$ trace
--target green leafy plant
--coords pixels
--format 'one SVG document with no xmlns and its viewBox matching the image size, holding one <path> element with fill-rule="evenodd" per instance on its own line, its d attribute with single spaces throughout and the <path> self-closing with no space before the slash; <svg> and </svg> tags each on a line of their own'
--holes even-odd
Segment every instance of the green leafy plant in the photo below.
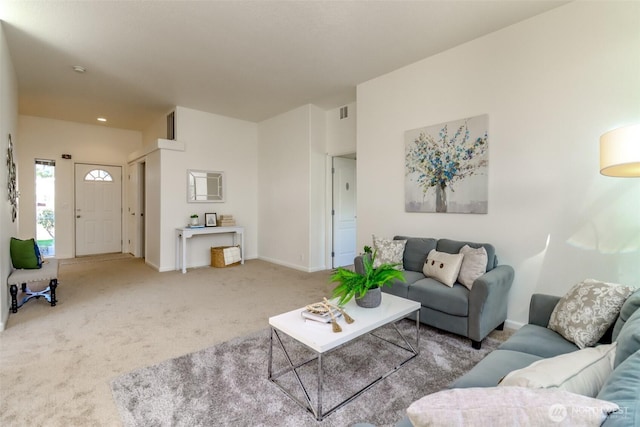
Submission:
<svg viewBox="0 0 640 427">
<path fill-rule="evenodd" d="M 339 297 L 338 305 L 343 305 L 354 297 L 361 298 L 371 289 L 387 285 L 390 286 L 392 281 L 396 279 L 405 282 L 406 280 L 402 271 L 395 268 L 398 264 L 394 264 L 384 263 L 374 269 L 373 265 L 377 252 L 375 250 L 372 255 L 365 250 L 365 255 L 362 257 L 364 270 L 364 274 L 340 267 L 336 269 L 330 278 L 330 283 L 339 283 L 333 290 L 333 298 Z"/>
<path fill-rule="evenodd" d="M 193 214 L 192 213 L 191 218 L 198 218 L 198 215 L 197 214 Z"/>
<path fill-rule="evenodd" d="M 38 213 L 37 218 L 37 223 L 43 227 L 52 238 L 54 238 L 55 226 L 55 216 L 53 210 L 49 209 L 44 209 Z"/>
</svg>

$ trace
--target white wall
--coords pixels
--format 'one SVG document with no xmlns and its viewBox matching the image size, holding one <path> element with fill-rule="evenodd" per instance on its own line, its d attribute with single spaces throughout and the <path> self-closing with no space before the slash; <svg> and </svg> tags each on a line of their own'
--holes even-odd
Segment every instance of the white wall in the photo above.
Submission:
<svg viewBox="0 0 640 427">
<path fill-rule="evenodd" d="M 325 189 L 326 181 L 326 146 L 327 142 L 326 133 L 326 116 L 325 111 L 313 105 L 309 105 L 309 112 L 309 218 L 309 254 L 308 271 L 319 271 L 328 268 L 325 263 L 325 242 L 326 236 L 325 221 L 326 205 Z"/>
<path fill-rule="evenodd" d="M 19 233 L 22 237 L 34 237 L 36 232 L 35 191 L 35 159 L 50 159 L 56 162 L 55 179 L 56 197 L 55 204 L 56 226 L 55 249 L 57 258 L 70 258 L 75 256 L 75 222 L 74 173 L 75 163 L 90 163 L 121 166 L 126 177 L 127 155 L 131 152 L 141 148 L 141 132 L 110 128 L 98 125 L 90 125 L 30 116 L 19 116 L 19 131 L 21 142 L 18 151 L 20 158 L 20 168 L 19 172 L 21 200 L 19 215 L 20 222 Z M 123 206 L 126 206 L 126 185 L 123 185 Z M 126 222 L 123 218 L 123 240 L 126 239 Z M 62 154 L 72 154 L 72 160 L 61 159 Z"/>
<path fill-rule="evenodd" d="M 501 263 L 513 265 L 517 274 L 510 294 L 509 320 L 526 323 L 530 294 L 537 292 L 561 295 L 576 282 L 589 277 L 640 286 L 640 180 L 607 178 L 599 175 L 599 136 L 609 129 L 640 121 L 640 2 L 575 2 L 359 85 L 357 138 L 358 166 L 358 246 L 370 243 L 372 232 L 385 237 L 399 234 L 489 242 L 495 244 Z M 404 131 L 485 113 L 489 115 L 489 213 L 485 215 L 408 213 L 404 212 Z"/>
<path fill-rule="evenodd" d="M 348 111 L 348 115 L 345 119 L 340 119 L 340 109 L 341 107 L 326 111 L 326 152 L 331 156 L 338 156 L 348 154 L 352 154 L 356 152 L 356 125 L 357 109 L 355 101 L 346 105 Z"/>
<path fill-rule="evenodd" d="M 3 166 L 0 175 L 0 200 L 2 200 L 0 212 L 0 331 L 4 330 L 9 315 L 10 299 L 6 280 L 11 270 L 10 248 L 10 238 L 17 235 L 17 222 L 13 222 L 11 216 L 11 205 L 8 200 L 7 191 L 8 177 L 6 163 L 6 156 L 8 145 L 8 135 L 11 134 L 14 147 L 14 160 L 19 160 L 15 147 L 21 144 L 18 132 L 18 90 L 17 79 L 4 33 L 3 24 L 0 20 L 0 150 Z M 15 168 L 19 168 L 17 162 Z M 22 182 L 18 182 L 19 187 Z"/>
<path fill-rule="evenodd" d="M 245 258 L 257 258 L 258 213 L 257 204 L 257 124 L 181 107 L 176 107 L 176 126 L 179 142 L 185 144 L 185 151 L 160 150 L 158 165 L 154 159 L 147 159 L 147 222 L 152 215 L 151 206 L 159 205 L 159 222 L 147 223 L 147 234 L 155 233 L 157 237 L 147 236 L 147 251 L 154 251 L 153 245 L 159 247 L 158 270 L 163 271 L 175 269 L 175 228 L 187 225 L 191 214 L 198 214 L 203 222 L 205 213 L 229 214 L 235 217 L 237 224 L 245 227 Z M 187 203 L 186 197 L 187 185 L 187 169 L 221 171 L 225 173 L 226 198 L 224 203 Z M 210 247 L 232 244 L 232 234 L 192 238 L 189 242 L 187 267 L 210 265 Z M 155 199 L 153 188 L 160 188 L 160 199 Z M 148 252 L 149 260 L 155 254 Z"/>
<path fill-rule="evenodd" d="M 258 172 L 259 182 L 258 201 L 260 238 L 258 248 L 258 252 L 261 259 L 298 269 L 307 270 L 309 266 L 309 215 L 310 197 L 309 158 L 310 106 L 306 105 L 258 123 Z"/>
</svg>

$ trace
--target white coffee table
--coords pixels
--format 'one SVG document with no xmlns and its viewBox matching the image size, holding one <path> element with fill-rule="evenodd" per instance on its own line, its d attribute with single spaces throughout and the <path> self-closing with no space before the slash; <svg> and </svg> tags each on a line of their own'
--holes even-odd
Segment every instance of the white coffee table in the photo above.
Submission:
<svg viewBox="0 0 640 427">
<path fill-rule="evenodd" d="M 353 299 L 345 305 L 344 310 L 355 319 L 354 323 L 348 324 L 342 319 L 339 323 L 343 332 L 333 333 L 331 326 L 323 327 L 308 324 L 300 314 L 305 308 L 301 308 L 269 318 L 271 330 L 268 372 L 269 379 L 300 405 L 311 412 L 319 421 L 334 411 L 348 403 L 411 360 L 419 354 L 419 315 L 420 303 L 392 295 L 383 293 L 381 306 L 374 308 L 362 308 L 356 305 Z M 323 375 L 322 366 L 324 357 L 327 353 L 379 328 L 389 324 L 393 326 L 406 345 L 401 347 L 410 354 L 408 358 L 395 365 L 390 371 L 374 380 L 366 386 L 343 401 L 327 411 L 323 412 L 322 403 Z M 301 367 L 317 359 L 317 404 L 315 408 L 297 371 Z M 280 337 L 281 332 L 285 334 L 311 349 L 315 354 L 313 358 L 294 364 Z M 395 326 L 396 322 L 416 312 L 416 332 L 415 347 L 410 343 Z M 279 377 L 292 371 L 305 397 L 305 402 L 299 399 L 277 381 Z M 273 355 L 274 341 L 284 353 L 288 366 L 277 372 L 273 373 Z"/>
</svg>

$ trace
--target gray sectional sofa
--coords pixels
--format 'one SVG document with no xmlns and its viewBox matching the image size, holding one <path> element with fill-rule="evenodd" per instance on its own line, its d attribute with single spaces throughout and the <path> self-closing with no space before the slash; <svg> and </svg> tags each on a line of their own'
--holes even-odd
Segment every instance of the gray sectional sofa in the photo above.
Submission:
<svg viewBox="0 0 640 427">
<path fill-rule="evenodd" d="M 420 302 L 420 322 L 443 330 L 470 338 L 474 348 L 480 349 L 482 340 L 493 330 L 502 328 L 507 315 L 508 294 L 514 278 L 514 269 L 507 265 L 499 265 L 494 246 L 487 243 L 479 243 L 442 239 L 396 236 L 393 240 L 406 240 L 403 258 L 406 282 L 396 281 L 389 287 L 381 288 L 385 292 Z M 423 269 L 428 253 L 433 249 L 451 254 L 458 254 L 465 244 L 473 248 L 485 247 L 488 259 L 486 273 L 477 279 L 470 290 L 459 283 L 449 287 L 423 274 Z M 355 271 L 364 272 L 362 256 L 357 256 L 354 261 Z"/>
<path fill-rule="evenodd" d="M 576 351 L 578 347 L 547 327 L 552 313 L 561 297 L 539 294 L 534 294 L 530 301 L 529 323 L 518 330 L 496 350 L 492 352 L 467 373 L 452 383 L 449 388 L 494 387 L 511 371 L 523 368 L 536 361 Z M 618 404 L 621 411 L 610 415 L 602 426 L 607 427 L 640 426 L 640 289 L 627 298 L 620 311 L 618 318 L 599 342 L 603 345 L 616 341 L 616 350 L 614 362 L 614 369 L 598 393 L 597 398 Z M 412 427 L 409 417 L 405 417 L 395 427 Z"/>
</svg>

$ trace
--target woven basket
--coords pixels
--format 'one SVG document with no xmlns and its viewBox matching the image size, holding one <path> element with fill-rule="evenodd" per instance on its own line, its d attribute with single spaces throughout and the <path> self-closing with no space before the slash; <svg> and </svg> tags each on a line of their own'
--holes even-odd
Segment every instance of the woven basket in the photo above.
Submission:
<svg viewBox="0 0 640 427">
<path fill-rule="evenodd" d="M 234 247 L 240 247 L 238 246 L 222 246 L 218 247 L 211 247 L 211 266 L 213 267 L 222 268 L 235 266 L 240 264 L 240 261 L 233 263 L 229 264 L 225 264 L 224 253 L 224 249 Z"/>
</svg>

